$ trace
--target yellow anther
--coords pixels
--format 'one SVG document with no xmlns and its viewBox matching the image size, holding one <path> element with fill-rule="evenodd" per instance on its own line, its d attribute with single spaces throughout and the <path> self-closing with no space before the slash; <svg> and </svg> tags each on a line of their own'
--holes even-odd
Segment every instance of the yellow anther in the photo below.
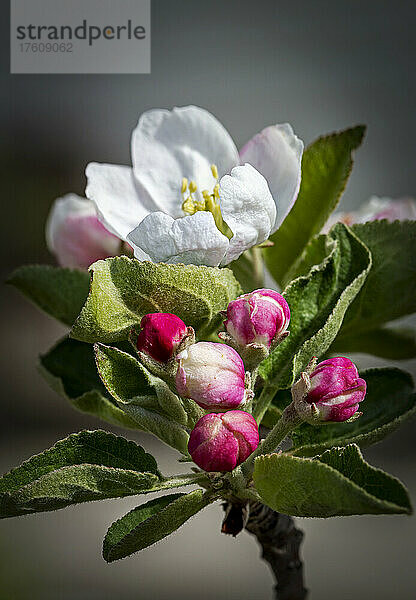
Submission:
<svg viewBox="0 0 416 600">
<path fill-rule="evenodd" d="M 181 193 L 184 194 L 188 186 L 188 182 L 187 178 L 184 177 L 182 180 L 181 189 Z"/>
<path fill-rule="evenodd" d="M 212 174 L 215 179 L 218 179 L 218 170 L 216 165 L 214 164 L 211 165 L 211 170 Z"/>
<path fill-rule="evenodd" d="M 206 203 L 205 199 L 200 201 L 195 201 L 196 212 L 197 211 L 205 211 L 206 209 Z"/>
<path fill-rule="evenodd" d="M 193 215 L 197 210 L 194 200 L 190 197 L 188 197 L 182 204 L 182 209 L 186 214 Z"/>
<path fill-rule="evenodd" d="M 199 211 L 206 211 L 212 214 L 216 225 L 219 231 L 225 235 L 229 239 L 233 238 L 233 233 L 227 224 L 223 219 L 219 201 L 219 184 L 217 183 L 214 187 L 212 193 L 205 189 L 201 191 L 202 199 L 192 195 L 197 191 L 196 181 L 191 180 L 188 185 L 188 179 L 184 178 L 182 180 L 181 191 L 183 196 L 188 188 L 189 194 L 187 198 L 184 198 L 182 205 L 182 209 L 185 214 L 192 215 Z M 212 164 L 211 170 L 214 177 L 218 180 L 218 171 L 216 166 Z"/>
</svg>

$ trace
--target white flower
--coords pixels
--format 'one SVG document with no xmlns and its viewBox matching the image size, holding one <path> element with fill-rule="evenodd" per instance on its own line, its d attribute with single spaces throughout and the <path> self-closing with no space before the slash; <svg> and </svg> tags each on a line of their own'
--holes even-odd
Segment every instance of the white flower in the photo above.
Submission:
<svg viewBox="0 0 416 600">
<path fill-rule="evenodd" d="M 95 204 L 99 218 L 109 231 L 130 243 L 138 260 L 149 259 L 156 262 L 205 264 L 212 266 L 228 264 L 251 246 L 264 242 L 279 226 L 295 200 L 299 189 L 303 146 L 288 124 L 268 127 L 246 144 L 239 155 L 233 140 L 216 118 L 204 109 L 191 106 L 171 110 L 151 110 L 142 115 L 133 133 L 131 147 L 133 167 L 92 163 L 87 166 L 86 174 L 88 179 L 86 194 Z"/>
<path fill-rule="evenodd" d="M 49 250 L 55 255 L 59 264 L 64 267 L 87 269 L 89 265 L 97 260 L 116 255 L 120 249 L 120 240 L 106 230 L 97 217 L 95 206 L 92 202 L 75 194 L 69 194 L 55 200 L 48 217 L 46 224 L 46 239 Z"/>
<path fill-rule="evenodd" d="M 376 220 L 386 219 L 390 222 L 397 220 L 416 220 L 416 201 L 411 198 L 402 198 L 394 200 L 386 197 L 380 198 L 373 195 L 369 200 L 360 207 L 357 211 L 333 213 L 328 220 L 321 232 L 327 233 L 335 223 L 340 222 L 348 225 L 352 225 L 356 223 L 363 223 Z"/>
</svg>

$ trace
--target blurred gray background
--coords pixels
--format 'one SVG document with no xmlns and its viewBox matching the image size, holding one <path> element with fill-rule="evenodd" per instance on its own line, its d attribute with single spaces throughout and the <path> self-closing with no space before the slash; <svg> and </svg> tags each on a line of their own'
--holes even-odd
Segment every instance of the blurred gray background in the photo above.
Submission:
<svg viewBox="0 0 416 600">
<path fill-rule="evenodd" d="M 2 280 L 20 263 L 53 262 L 44 245 L 44 222 L 54 197 L 70 191 L 84 193 L 84 169 L 89 160 L 129 163 L 129 136 L 142 110 L 194 103 L 209 109 L 225 124 L 239 146 L 266 125 L 288 120 L 307 144 L 320 134 L 362 122 L 368 125 L 367 137 L 342 202 L 342 208 L 356 208 L 372 194 L 398 196 L 416 193 L 415 144 L 416 131 L 415 32 L 415 3 L 347 0 L 328 1 L 152 0 L 152 74 L 132 76 L 9 75 L 8 26 L 8 2 L 2 2 L 1 136 L 0 161 L 2 171 Z M 219 506 L 210 507 L 174 535 L 142 553 L 107 567 L 100 555 L 101 541 L 108 525 L 138 503 L 133 499 L 80 506 L 0 523 L 0 600 L 30 600 L 182 599 L 271 599 L 272 577 L 262 562 L 254 539 L 243 533 L 235 540 L 219 534 L 222 512 Z M 359 517 L 324 520 L 299 520 L 307 536 L 302 550 L 306 565 L 306 581 L 314 600 L 345 600 L 372 597 L 382 600 L 414 598 L 415 573 L 414 562 L 415 517 Z M 36 371 L 36 356 L 50 347 L 65 330 L 32 307 L 13 290 L 2 285 L 0 318 L 2 339 L 1 379 L 3 388 L 0 427 L 0 468 L 5 471 L 71 432 L 84 428 L 113 428 L 75 412 L 47 387 Z M 416 502 L 415 423 L 410 423 L 380 445 L 365 452 L 369 461 L 394 473 L 408 485 Z M 159 458 L 163 469 L 179 471 L 175 453 L 144 434 L 127 433 Z M 358 355 L 360 365 L 380 363 Z M 414 363 L 404 365 L 415 373 Z"/>
</svg>

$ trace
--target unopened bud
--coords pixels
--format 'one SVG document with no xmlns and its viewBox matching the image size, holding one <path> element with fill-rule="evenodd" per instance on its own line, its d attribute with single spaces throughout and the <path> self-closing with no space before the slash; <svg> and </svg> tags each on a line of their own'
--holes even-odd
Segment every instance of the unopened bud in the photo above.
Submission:
<svg viewBox="0 0 416 600">
<path fill-rule="evenodd" d="M 306 385 L 303 399 L 298 398 L 297 404 L 303 417 L 313 423 L 330 421 L 335 422 L 340 422 L 349 420 L 357 413 L 360 402 L 364 399 L 366 392 L 366 381 L 359 377 L 357 368 L 350 359 L 342 357 L 336 357 L 324 361 L 318 364 L 309 376 L 305 378 Z M 310 414 L 308 418 L 306 409 L 308 404 L 310 408 Z M 301 408 L 302 402 L 304 409 Z"/>
<path fill-rule="evenodd" d="M 179 366 L 176 377 L 176 386 L 178 394 L 184 397 L 191 398 L 200 406 L 205 409 L 216 410 L 226 410 L 241 407 L 252 394 L 245 384 L 245 371 L 242 359 L 234 349 L 224 344 L 209 342 L 198 342 L 177 355 Z"/>
<path fill-rule="evenodd" d="M 210 413 L 199 419 L 191 433 L 188 445 L 189 452 L 194 462 L 205 471 L 230 471 L 246 460 L 251 453 L 256 449 L 259 443 L 259 435 L 257 423 L 250 414 L 242 411 L 234 410 L 224 413 Z"/>
<path fill-rule="evenodd" d="M 270 348 L 273 342 L 285 335 L 290 321 L 290 309 L 282 295 L 275 291 L 268 289 L 260 289 L 244 295 L 229 303 L 224 324 L 227 332 L 239 347 L 243 347 L 254 344 Z"/>
<path fill-rule="evenodd" d="M 137 349 L 157 361 L 164 363 L 169 361 L 174 355 L 184 337 L 188 334 L 188 329 L 184 322 L 174 314 L 166 313 L 152 313 L 144 316 L 141 321 L 141 330 L 137 338 Z"/>
</svg>

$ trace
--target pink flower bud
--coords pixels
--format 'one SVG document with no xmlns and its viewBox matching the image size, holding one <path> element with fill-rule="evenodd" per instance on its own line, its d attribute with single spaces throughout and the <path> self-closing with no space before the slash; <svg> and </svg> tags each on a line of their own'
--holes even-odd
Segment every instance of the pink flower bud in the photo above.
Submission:
<svg viewBox="0 0 416 600">
<path fill-rule="evenodd" d="M 152 313 L 144 316 L 141 321 L 141 330 L 138 336 L 136 345 L 138 350 L 148 355 L 158 362 L 166 362 L 170 360 L 184 337 L 189 333 L 186 325 L 180 318 L 173 314 L 167 313 Z"/>
<path fill-rule="evenodd" d="M 87 269 L 91 264 L 100 259 L 104 259 L 119 254 L 120 240 L 105 229 L 98 219 L 93 203 L 74 194 L 69 194 L 56 200 L 49 214 L 46 226 L 46 237 L 48 248 L 56 257 L 59 264 L 65 267 Z"/>
<path fill-rule="evenodd" d="M 250 454 L 256 449 L 259 443 L 259 435 L 257 423 L 249 413 L 237 410 L 224 413 L 210 413 L 199 419 L 191 433 L 188 445 L 188 449 L 194 462 L 205 471 L 230 471 L 247 459 Z"/>
<path fill-rule="evenodd" d="M 401 198 L 394 200 L 386 197 L 382 198 L 373 196 L 356 211 L 333 213 L 329 218 L 321 233 L 327 233 L 335 223 L 340 222 L 350 226 L 357 223 L 386 219 L 390 222 L 397 220 L 401 221 L 406 220 L 416 220 L 416 201 L 411 198 Z"/>
<path fill-rule="evenodd" d="M 310 376 L 310 382 L 311 386 L 305 399 L 309 403 L 314 403 L 319 412 L 321 421 L 343 421 L 347 420 L 355 414 L 359 407 L 359 403 L 364 399 L 366 392 L 366 382 L 359 377 L 357 369 L 353 362 L 347 358 L 341 357 L 336 357 L 324 361 L 318 364 Z"/>
<path fill-rule="evenodd" d="M 288 304 L 280 293 L 267 289 L 260 289 L 244 295 L 229 303 L 227 310 L 227 318 L 224 324 L 228 333 L 240 347 L 252 344 L 262 345 L 268 348 L 274 340 L 286 332 L 290 319 L 290 310 Z"/>
<path fill-rule="evenodd" d="M 224 344 L 209 342 L 198 342 L 177 355 L 179 366 L 176 377 L 176 387 L 179 394 L 184 397 L 191 398 L 200 406 L 205 409 L 224 410 L 236 408 L 242 405 L 247 399 L 247 392 L 245 388 L 245 373 L 243 361 L 237 352 L 232 348 Z"/>
</svg>

